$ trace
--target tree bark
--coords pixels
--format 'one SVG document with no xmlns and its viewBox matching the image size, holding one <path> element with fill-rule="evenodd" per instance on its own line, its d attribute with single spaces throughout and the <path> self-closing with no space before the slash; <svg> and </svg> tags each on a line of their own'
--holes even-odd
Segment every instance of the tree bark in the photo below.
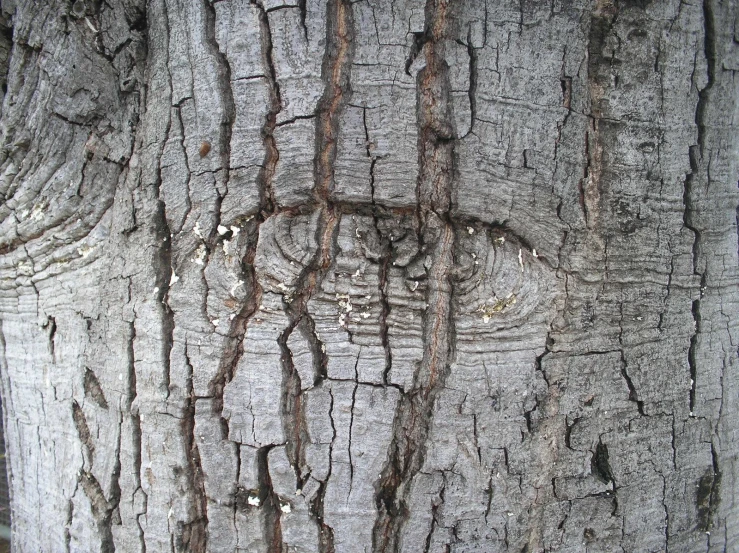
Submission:
<svg viewBox="0 0 739 553">
<path fill-rule="evenodd" d="M 9 467 L 15 552 L 516 552 L 727 552 L 739 550 L 739 348 L 739 145 L 739 5 L 730 0 L 454 0 L 91 0 L 35 2 L 2 1 L 0 64 L 4 75 L 0 161 L 0 381 Z"/>
</svg>

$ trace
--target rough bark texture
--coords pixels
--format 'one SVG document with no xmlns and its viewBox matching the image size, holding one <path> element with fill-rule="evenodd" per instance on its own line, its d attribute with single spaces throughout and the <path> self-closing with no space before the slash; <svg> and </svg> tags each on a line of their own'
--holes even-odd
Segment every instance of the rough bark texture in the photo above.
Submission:
<svg viewBox="0 0 739 553">
<path fill-rule="evenodd" d="M 737 232 L 739 160 L 739 8 L 729 0 L 327 0 L 80 0 L 74 1 L 2 1 L 0 60 L 3 88 L 0 178 L 0 371 L 13 509 L 15 552 L 516 552 L 739 552 L 739 306 Z"/>
</svg>

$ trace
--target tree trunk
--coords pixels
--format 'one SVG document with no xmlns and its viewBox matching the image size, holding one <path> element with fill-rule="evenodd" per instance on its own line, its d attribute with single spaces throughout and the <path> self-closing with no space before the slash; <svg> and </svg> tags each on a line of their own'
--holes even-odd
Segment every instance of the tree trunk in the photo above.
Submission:
<svg viewBox="0 0 739 553">
<path fill-rule="evenodd" d="M 739 160 L 739 7 L 731 0 L 358 0 L 91 0 L 35 2 L 3 1 L 0 65 L 7 68 L 0 157 L 0 367 L 12 503 L 14 552 L 368 552 L 729 552 L 739 550 L 739 286 L 737 235 Z"/>
</svg>

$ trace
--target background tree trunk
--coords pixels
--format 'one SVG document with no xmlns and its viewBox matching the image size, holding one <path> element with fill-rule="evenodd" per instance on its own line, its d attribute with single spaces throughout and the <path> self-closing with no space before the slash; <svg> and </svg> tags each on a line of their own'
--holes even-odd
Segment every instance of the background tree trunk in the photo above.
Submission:
<svg viewBox="0 0 739 553">
<path fill-rule="evenodd" d="M 37 2 L 4 0 L 0 61 L 7 68 L 0 159 L 0 364 L 16 551 L 177 552 L 727 552 L 739 549 L 738 419 L 739 265 L 737 258 L 739 9 L 732 1 L 338 0 L 90 0 Z"/>
</svg>

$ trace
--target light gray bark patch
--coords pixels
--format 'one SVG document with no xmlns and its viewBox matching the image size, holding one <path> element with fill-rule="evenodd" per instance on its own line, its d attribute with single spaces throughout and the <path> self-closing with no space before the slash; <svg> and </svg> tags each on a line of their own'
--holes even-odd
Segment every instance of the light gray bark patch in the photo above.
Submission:
<svg viewBox="0 0 739 553">
<path fill-rule="evenodd" d="M 208 551 L 371 551 L 375 521 L 386 522 L 397 552 L 731 551 L 737 539 L 736 485 L 737 355 L 737 182 L 736 133 L 737 4 L 728 1 L 456 2 L 442 41 L 434 41 L 422 0 L 374 0 L 328 3 L 321 0 L 168 1 L 114 0 L 82 4 L 79 18 L 68 15 L 72 3 L 7 1 L 1 10 L 15 12 L 0 156 L 0 305 L 2 355 L 0 367 L 17 552 L 100 549 L 110 530 L 117 551 L 171 553 L 207 542 Z M 385 484 L 387 503 L 378 502 L 378 482 L 394 460 L 396 480 Z M 350 32 L 342 38 L 337 9 L 351 7 Z M 233 128 L 223 128 L 229 117 L 224 87 L 233 87 Z M 77 482 L 80 466 L 100 485 Z"/>
</svg>

